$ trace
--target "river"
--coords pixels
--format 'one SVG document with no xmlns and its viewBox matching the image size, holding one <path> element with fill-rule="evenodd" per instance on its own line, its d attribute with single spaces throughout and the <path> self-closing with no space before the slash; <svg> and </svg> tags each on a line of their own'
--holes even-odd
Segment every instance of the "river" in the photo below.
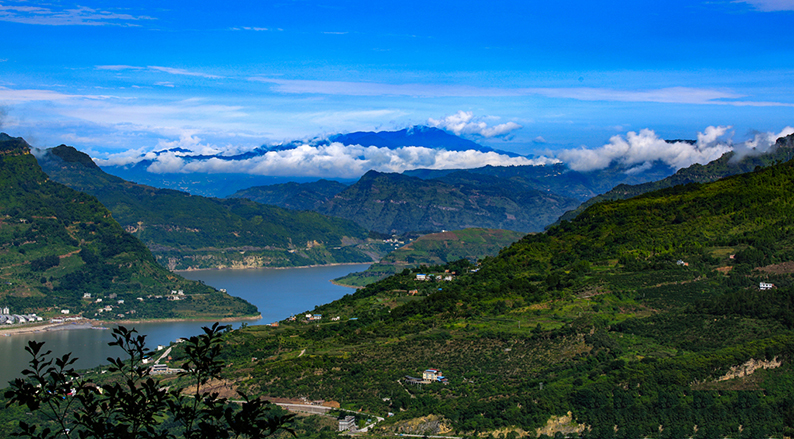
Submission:
<svg viewBox="0 0 794 439">
<path fill-rule="evenodd" d="M 251 325 L 269 323 L 282 320 L 292 315 L 312 310 L 315 306 L 331 302 L 355 290 L 333 284 L 329 281 L 356 271 L 364 271 L 370 264 L 347 265 L 281 269 L 215 270 L 184 272 L 179 273 L 187 279 L 199 280 L 219 289 L 226 289 L 229 294 L 246 299 L 258 308 L 263 318 L 257 321 L 246 321 Z M 27 365 L 29 354 L 23 350 L 29 339 L 46 342 L 45 346 L 59 356 L 70 351 L 79 358 L 75 368 L 90 368 L 107 363 L 106 358 L 110 356 L 121 356 L 119 348 L 106 346 L 112 339 L 110 330 L 86 329 L 74 329 L 28 334 L 0 336 L 0 388 L 5 387 L 6 383 L 18 376 Z M 178 338 L 199 334 L 202 326 L 207 326 L 212 322 L 176 322 L 172 323 L 142 323 L 128 326 L 134 327 L 142 334 L 147 335 L 147 346 L 153 349 L 159 344 L 165 345 Z M 242 322 L 231 322 L 234 327 L 239 327 Z"/>
</svg>

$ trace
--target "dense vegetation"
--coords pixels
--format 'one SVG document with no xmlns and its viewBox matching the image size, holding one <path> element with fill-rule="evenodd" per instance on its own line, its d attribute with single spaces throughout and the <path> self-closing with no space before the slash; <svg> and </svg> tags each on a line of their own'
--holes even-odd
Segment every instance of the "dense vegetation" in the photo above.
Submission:
<svg viewBox="0 0 794 439">
<path fill-rule="evenodd" d="M 630 172 L 625 165 L 613 161 L 607 168 L 582 172 L 573 170 L 563 163 L 540 166 L 493 166 L 489 165 L 479 168 L 465 170 L 466 173 L 487 177 L 492 181 L 498 181 L 500 185 L 507 184 L 517 185 L 568 198 L 572 198 L 583 202 L 609 190 L 619 184 L 637 184 L 662 179 L 672 174 L 674 169 L 663 163 L 659 161 L 650 163 L 650 167 L 640 172 Z M 439 170 L 418 169 L 405 171 L 404 175 L 447 182 L 455 181 L 461 170 Z"/>
<path fill-rule="evenodd" d="M 406 268 L 411 268 L 423 265 L 430 266 L 441 265 L 462 259 L 466 259 L 474 262 L 487 256 L 494 256 L 503 248 L 523 237 L 523 233 L 506 230 L 473 228 L 424 235 L 413 241 L 396 249 L 388 254 L 378 262 L 362 272 L 356 272 L 334 280 L 336 283 L 349 286 L 364 286 L 399 272 Z M 396 237 L 386 241 L 396 241 Z M 399 240 L 396 244 L 401 245 Z"/>
<path fill-rule="evenodd" d="M 256 309 L 253 305 L 201 284 L 183 279 L 158 265 L 148 249 L 113 220 L 109 211 L 94 197 L 48 180 L 23 139 L 6 137 L 0 138 L 0 233 L 0 304 L 9 307 L 13 313 L 58 313 L 63 307 L 74 313 L 83 312 L 92 317 L 100 307 L 110 306 L 112 310 L 104 313 L 101 317 L 117 319 L 215 317 L 257 315 Z M 183 290 L 180 300 L 168 300 L 171 292 Z M 116 299 L 100 306 L 95 299 Z M 85 293 L 91 294 L 91 299 L 83 299 Z"/>
<path fill-rule="evenodd" d="M 68 146 L 62 145 L 48 150 L 39 160 L 44 170 L 52 179 L 78 190 L 94 195 L 112 212 L 114 217 L 124 228 L 146 244 L 162 264 L 172 269 L 277 266 L 293 266 L 349 262 L 369 262 L 373 260 L 371 253 L 378 254 L 378 248 L 366 245 L 367 231 L 349 220 L 328 217 L 312 212 L 297 212 L 253 202 L 243 198 L 223 199 L 207 198 L 169 189 L 160 189 L 128 182 L 104 172 L 96 166 L 88 156 Z"/>
<path fill-rule="evenodd" d="M 383 233 L 402 233 L 410 231 L 441 231 L 447 229 L 453 230 L 473 227 L 496 228 L 526 232 L 542 230 L 544 226 L 552 222 L 563 212 L 578 204 L 575 200 L 536 190 L 525 185 L 460 171 L 454 180 L 448 176 L 449 181 L 425 180 L 400 174 L 392 174 L 369 171 L 358 181 L 321 206 L 317 211 L 329 215 L 350 219 L 368 229 Z"/>
<path fill-rule="evenodd" d="M 245 198 L 263 204 L 273 205 L 288 209 L 314 211 L 337 194 L 347 188 L 345 184 L 330 180 L 321 179 L 315 182 L 305 183 L 292 182 L 265 186 L 256 186 L 238 191 L 226 198 Z"/>
<path fill-rule="evenodd" d="M 793 357 L 794 353 L 794 222 L 794 161 L 710 183 L 678 186 L 631 199 L 594 205 L 574 220 L 551 228 L 547 233 L 528 236 L 477 266 L 463 260 L 447 265 L 406 270 L 314 310 L 323 320 L 284 322 L 278 327 L 252 327 L 229 334 L 227 357 L 235 363 L 225 376 L 239 387 L 261 395 L 337 400 L 343 408 L 396 414 L 380 424 L 378 431 L 429 434 L 449 428 L 462 436 L 488 432 L 512 438 L 529 434 L 571 434 L 601 438 L 760 437 L 794 435 Z M 442 369 L 450 384 L 410 385 L 402 378 L 432 367 Z M 447 270 L 463 274 L 450 281 L 418 281 L 416 274 L 444 274 Z M 773 283 L 773 289 L 760 290 L 760 282 Z"/>
</svg>

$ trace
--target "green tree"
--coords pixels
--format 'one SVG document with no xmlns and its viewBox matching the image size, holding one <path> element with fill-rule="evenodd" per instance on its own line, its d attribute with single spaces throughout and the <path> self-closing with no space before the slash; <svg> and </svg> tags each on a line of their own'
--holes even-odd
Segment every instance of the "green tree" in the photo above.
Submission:
<svg viewBox="0 0 794 439">
<path fill-rule="evenodd" d="M 47 419 L 46 426 L 20 421 L 17 436 L 41 439 L 64 437 L 85 439 L 94 438 L 167 439 L 180 437 L 187 438 L 260 438 L 268 436 L 281 429 L 294 433 L 288 426 L 294 415 L 275 414 L 269 402 L 239 394 L 243 402 L 239 405 L 201 388 L 212 378 L 219 378 L 224 364 L 220 359 L 222 334 L 228 327 L 215 323 L 211 328 L 203 327 L 204 334 L 189 338 L 185 343 L 186 362 L 182 366 L 181 376 L 187 377 L 196 390 L 190 397 L 182 393 L 180 389 L 163 387 L 158 379 L 150 376 L 150 368 L 143 365 L 143 360 L 153 352 L 145 346 L 145 336 L 121 326 L 113 330 L 114 341 L 108 345 L 120 347 L 126 354 L 125 358 L 108 358 L 111 364 L 109 371 L 118 375 L 118 379 L 111 383 L 98 385 L 82 378 L 71 366 L 77 360 L 69 354 L 53 359 L 49 358 L 51 351 L 43 351 L 44 342 L 29 341 L 26 350 L 31 354 L 30 367 L 21 373 L 26 377 L 16 379 L 6 393 L 7 405 L 18 404 Z M 178 428 L 166 428 L 165 421 Z"/>
</svg>

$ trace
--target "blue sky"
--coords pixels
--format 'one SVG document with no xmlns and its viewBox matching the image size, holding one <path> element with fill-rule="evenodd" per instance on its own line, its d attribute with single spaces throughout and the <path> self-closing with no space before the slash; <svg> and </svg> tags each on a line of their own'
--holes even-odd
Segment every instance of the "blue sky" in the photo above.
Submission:
<svg viewBox="0 0 794 439">
<path fill-rule="evenodd" d="M 139 2 L 0 0 L 0 112 L 3 130 L 42 148 L 67 143 L 98 157 L 138 153 L 173 145 L 212 150 L 245 150 L 266 143 L 309 138 L 339 132 L 400 129 L 415 124 L 436 125 L 492 147 L 522 153 L 552 156 L 565 149 L 598 148 L 647 129 L 660 139 L 694 139 L 709 127 L 725 127 L 722 138 L 738 142 L 751 138 L 756 132 L 777 133 L 794 124 L 794 32 L 794 0 L 700 1 L 502 1 L 427 1 L 293 0 L 218 3 L 202 1 Z"/>
</svg>

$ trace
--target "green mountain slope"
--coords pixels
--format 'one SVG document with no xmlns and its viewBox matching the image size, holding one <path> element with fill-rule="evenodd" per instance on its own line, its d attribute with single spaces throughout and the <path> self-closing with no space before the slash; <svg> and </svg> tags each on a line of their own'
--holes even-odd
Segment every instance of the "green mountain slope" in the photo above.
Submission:
<svg viewBox="0 0 794 439">
<path fill-rule="evenodd" d="M 110 306 L 112 310 L 103 312 L 99 317 L 106 319 L 175 318 L 217 318 L 258 314 L 254 306 L 242 300 L 173 274 L 159 265 L 145 246 L 122 228 L 111 216 L 110 212 L 94 197 L 49 180 L 30 153 L 30 148 L 24 140 L 3 135 L 0 139 L 0 234 L 0 303 L 9 307 L 12 313 L 38 312 L 46 316 L 59 312 L 62 307 L 92 318 L 100 307 Z M 185 294 L 177 300 L 168 300 L 171 292 L 181 290 Z M 100 306 L 94 299 L 109 300 Z M 82 299 L 85 293 L 91 294 L 91 299 Z"/>
<path fill-rule="evenodd" d="M 635 185 L 627 184 L 621 184 L 602 194 L 592 198 L 573 210 L 565 213 L 560 219 L 569 221 L 574 218 L 588 207 L 603 201 L 630 198 L 645 193 L 657 190 L 690 183 L 702 183 L 711 182 L 729 176 L 753 171 L 757 167 L 766 167 L 776 163 L 788 161 L 794 158 L 794 134 L 777 139 L 775 144 L 768 152 L 761 154 L 747 155 L 740 158 L 733 152 L 728 152 L 718 159 L 704 165 L 694 164 L 686 168 L 682 168 L 673 175 L 663 179 Z"/>
<path fill-rule="evenodd" d="M 363 272 L 353 273 L 333 281 L 339 284 L 349 286 L 364 286 L 399 272 L 407 268 L 441 265 L 462 259 L 467 259 L 474 262 L 487 256 L 494 256 L 503 248 L 515 242 L 525 235 L 524 233 L 507 230 L 472 228 L 425 235 L 410 243 L 394 250 Z"/>
<path fill-rule="evenodd" d="M 307 183 L 298 183 L 294 182 L 264 186 L 257 186 L 239 191 L 225 198 L 245 198 L 263 204 L 273 205 L 293 210 L 310 210 L 314 211 L 337 194 L 347 188 L 345 184 L 334 181 L 321 179 L 315 182 Z"/>
<path fill-rule="evenodd" d="M 353 220 L 365 228 L 384 233 L 403 233 L 411 231 L 436 231 L 476 227 L 495 228 L 527 232 L 540 230 L 569 207 L 578 204 L 575 200 L 535 190 L 525 185 L 459 171 L 447 177 L 448 182 L 437 180 L 426 180 L 399 174 L 391 174 L 369 171 L 356 183 L 338 194 L 318 209 L 321 213 Z"/>
<path fill-rule="evenodd" d="M 330 218 L 314 212 L 296 212 L 239 198 L 227 200 L 201 197 L 169 189 L 159 189 L 129 182 L 106 173 L 99 169 L 88 156 L 68 146 L 62 145 L 48 150 L 39 159 L 42 168 L 54 180 L 95 196 L 112 212 L 114 217 L 124 228 L 146 244 L 162 264 L 172 269 L 279 266 L 292 266 L 347 262 L 369 262 L 373 260 L 370 247 L 364 245 L 368 232 L 350 221 L 338 218 Z"/>
<path fill-rule="evenodd" d="M 443 267 L 422 268 L 424 275 L 453 270 L 460 274 L 451 281 L 419 281 L 418 271 L 397 274 L 310 312 L 324 316 L 319 322 L 283 322 L 278 328 L 257 327 L 231 333 L 229 343 L 241 365 L 226 372 L 234 385 L 266 395 L 339 401 L 342 407 L 379 415 L 395 413 L 374 429 L 378 435 L 392 433 L 525 436 L 577 434 L 591 438 L 778 437 L 794 435 L 794 277 L 794 161 L 708 183 L 679 186 L 630 199 L 596 204 L 575 219 L 541 234 L 529 235 L 476 267 L 463 260 Z M 442 370 L 449 383 L 411 384 L 405 376 L 419 377 L 428 367 Z M 761 289 L 763 283 L 775 284 L 771 289 Z"/>
<path fill-rule="evenodd" d="M 633 172 L 624 165 L 614 162 L 604 169 L 583 172 L 573 171 L 564 164 L 559 164 L 540 166 L 494 166 L 488 165 L 481 168 L 468 169 L 466 172 L 523 185 L 530 188 L 584 201 L 603 193 L 619 184 L 637 184 L 662 179 L 672 174 L 675 170 L 662 162 L 652 162 L 650 168 L 637 172 Z M 441 181 L 447 181 L 447 176 L 453 174 L 459 170 L 438 170 L 419 169 L 404 171 L 404 174 L 424 179 L 435 179 Z"/>
</svg>

